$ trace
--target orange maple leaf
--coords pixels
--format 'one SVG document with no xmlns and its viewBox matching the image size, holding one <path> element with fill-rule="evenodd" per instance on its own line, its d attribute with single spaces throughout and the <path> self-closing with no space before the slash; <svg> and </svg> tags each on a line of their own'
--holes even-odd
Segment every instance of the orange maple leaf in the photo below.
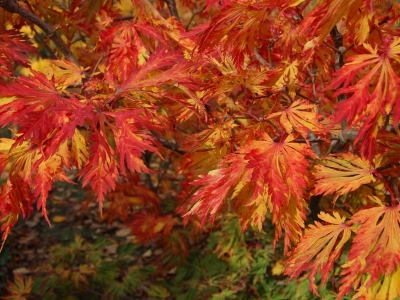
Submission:
<svg viewBox="0 0 400 300">
<path fill-rule="evenodd" d="M 262 140 L 249 142 L 238 150 L 237 153 L 228 155 L 223 159 L 218 169 L 209 172 L 193 182 L 191 185 L 202 186 L 191 198 L 192 207 L 185 215 L 199 214 L 202 218 L 204 223 L 208 215 L 213 219 L 227 198 L 237 199 L 235 206 L 237 210 L 241 224 L 244 229 L 250 224 L 255 225 L 261 230 L 266 213 L 270 211 L 275 225 L 277 225 L 275 243 L 285 229 L 288 233 L 289 240 L 285 240 L 285 252 L 290 246 L 290 242 L 298 239 L 301 234 L 300 228 L 303 227 L 304 210 L 306 205 L 304 199 L 308 181 L 306 176 L 308 163 L 304 155 L 315 156 L 308 145 L 295 143 L 292 135 L 283 137 L 281 142 L 275 142 L 265 133 L 259 133 Z"/>
<path fill-rule="evenodd" d="M 72 62 L 67 60 L 52 60 L 54 76 L 55 78 L 55 82 L 64 88 L 64 89 L 71 85 L 77 85 L 82 83 L 82 79 L 86 77 L 84 73 L 89 67 L 85 69 L 82 67 L 78 66 Z"/>
<path fill-rule="evenodd" d="M 348 255 L 347 262 L 343 265 L 341 285 L 339 289 L 338 298 L 342 297 L 352 289 L 358 290 L 354 297 L 364 297 L 368 295 L 373 296 L 366 299 L 394 299 L 400 296 L 399 280 L 400 252 L 400 204 L 388 207 L 383 205 L 379 198 L 375 197 L 369 197 L 379 206 L 361 210 L 354 215 L 349 223 L 359 228 L 354 239 Z"/>
<path fill-rule="evenodd" d="M 270 114 L 267 118 L 268 119 L 280 116 L 280 124 L 284 127 L 286 132 L 290 134 L 294 131 L 298 132 L 305 138 L 307 138 L 308 133 L 311 129 L 314 133 L 322 131 L 321 125 L 317 122 L 319 117 L 316 111 L 316 105 L 308 103 L 302 100 L 295 100 L 289 107 L 282 111 Z"/>
<path fill-rule="evenodd" d="M 373 163 L 366 159 L 357 156 L 351 153 L 343 153 L 339 154 L 330 155 L 324 159 L 318 164 L 315 165 L 315 171 L 314 175 L 316 179 L 315 189 L 314 194 L 336 194 L 336 197 L 358 189 L 361 185 L 376 181 L 373 175 L 376 169 L 380 166 L 382 158 L 381 156 L 377 156 Z"/>
<path fill-rule="evenodd" d="M 304 235 L 291 253 L 290 258 L 287 260 L 285 274 L 293 278 L 297 278 L 304 271 L 309 271 L 308 278 L 310 281 L 310 288 L 315 294 L 319 296 L 315 282 L 315 275 L 320 271 L 322 275 L 322 283 L 325 285 L 331 270 L 336 259 L 338 259 L 346 242 L 350 239 L 352 230 L 350 226 L 345 223 L 345 217 L 341 217 L 336 211 L 331 215 L 321 212 L 318 217 L 329 224 L 323 225 L 317 221 L 307 229 Z"/>
<path fill-rule="evenodd" d="M 29 185 L 20 177 L 16 175 L 12 175 L 8 178 L 7 182 L 2 185 L 0 191 L 0 199 L 3 199 L 0 203 L 0 210 L 1 214 L 0 217 L 2 235 L 2 244 L 0 248 L 0 252 L 3 247 L 6 239 L 11 230 L 18 220 L 20 212 L 24 218 L 28 218 L 30 216 L 33 209 L 33 203 L 36 197 L 32 193 Z"/>
</svg>

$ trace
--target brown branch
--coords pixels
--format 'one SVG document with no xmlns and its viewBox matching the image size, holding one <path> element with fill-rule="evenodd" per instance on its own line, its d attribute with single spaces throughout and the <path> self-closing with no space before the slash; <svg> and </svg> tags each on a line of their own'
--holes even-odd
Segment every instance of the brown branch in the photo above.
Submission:
<svg viewBox="0 0 400 300">
<path fill-rule="evenodd" d="M 180 19 L 177 9 L 175 0 L 164 0 L 164 3 L 165 1 L 167 5 L 170 13 L 171 15 L 172 16 L 179 20 L 180 22 Z"/>
<path fill-rule="evenodd" d="M 179 150 L 180 145 L 174 140 L 168 140 L 164 138 L 159 136 L 155 133 L 154 132 L 150 132 L 155 138 L 158 141 L 166 148 L 182 155 L 186 153 L 186 152 Z"/>
<path fill-rule="evenodd" d="M 72 62 L 78 66 L 80 65 L 79 63 L 71 51 L 66 45 L 58 34 L 54 28 L 47 23 L 31 12 L 22 7 L 14 0 L 0 0 L 0 6 L 4 9 L 9 12 L 18 14 L 25 19 L 30 21 L 36 25 L 44 31 L 46 35 L 50 38 L 65 57 L 68 60 Z"/>
<path fill-rule="evenodd" d="M 312 103 L 318 103 L 318 101 L 313 100 L 304 95 L 297 91 L 296 92 L 296 96 L 300 97 L 301 98 L 311 102 Z"/>
<path fill-rule="evenodd" d="M 50 57 L 55 60 L 58 60 L 58 58 L 50 47 L 44 40 L 37 30 L 36 30 L 35 26 L 31 23 L 31 27 L 33 31 L 34 31 L 36 35 L 35 35 L 43 46 L 46 48 L 49 53 Z"/>
<path fill-rule="evenodd" d="M 110 54 L 104 54 L 106 55 L 102 55 L 98 60 L 96 63 L 96 64 L 93 69 L 91 76 L 92 78 L 94 75 L 94 74 L 96 71 L 100 63 L 103 59 L 109 55 Z"/>
<path fill-rule="evenodd" d="M 335 51 L 335 52 L 339 52 L 340 51 L 328 43 L 324 41 L 322 43 L 328 47 L 329 48 Z"/>
<path fill-rule="evenodd" d="M 42 37 L 36 29 L 33 23 L 29 21 L 31 29 L 35 32 L 36 35 L 35 35 L 42 45 L 46 48 L 49 53 L 49 54 L 52 59 L 57 60 L 59 59 L 50 47 Z M 33 13 L 33 10 L 29 2 L 27 0 L 26 3 L 30 11 Z"/>
<path fill-rule="evenodd" d="M 134 16 L 121 16 L 123 17 L 118 17 L 113 19 L 113 23 L 114 22 L 129 20 L 134 19 Z"/>
<path fill-rule="evenodd" d="M 343 45 L 343 35 L 338 31 L 336 24 L 332 29 L 330 33 L 332 39 L 335 47 L 338 51 L 335 51 L 335 71 L 339 71 L 343 67 L 344 63 L 344 54 L 347 49 Z M 333 142 L 328 150 L 327 154 L 343 151 L 342 150 L 344 146 L 350 139 L 347 139 L 351 136 L 348 136 L 346 131 L 347 123 L 346 121 L 343 121 L 341 125 L 342 130 L 339 136 L 339 140 Z M 337 103 L 343 102 L 346 98 L 344 94 L 341 94 L 336 97 Z"/>
<path fill-rule="evenodd" d="M 150 189 L 155 193 L 157 193 L 156 187 L 154 185 L 150 173 L 145 173 L 145 183 L 149 189 Z M 152 152 L 148 151 L 147 151 L 143 154 L 142 158 L 144 163 L 149 170 L 150 170 L 150 166 L 152 157 Z"/>
<path fill-rule="evenodd" d="M 319 157 L 321 157 L 321 152 L 317 139 L 317 138 L 313 131 L 312 133 L 311 130 L 307 136 L 311 138 L 308 140 L 313 140 L 315 141 L 311 141 L 311 146 L 315 154 Z"/>
</svg>

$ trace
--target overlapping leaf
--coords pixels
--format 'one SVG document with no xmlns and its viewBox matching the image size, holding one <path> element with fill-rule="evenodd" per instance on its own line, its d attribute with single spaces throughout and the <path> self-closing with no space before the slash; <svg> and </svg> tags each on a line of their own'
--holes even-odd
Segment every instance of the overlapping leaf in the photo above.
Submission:
<svg viewBox="0 0 400 300">
<path fill-rule="evenodd" d="M 119 174 L 114 157 L 114 152 L 100 132 L 96 132 L 92 134 L 91 139 L 92 145 L 90 149 L 91 155 L 80 174 L 80 178 L 84 177 L 81 185 L 85 186 L 90 184 L 96 195 L 99 203 L 99 208 L 102 209 L 104 198 L 106 193 L 115 189 L 117 179 Z"/>
<path fill-rule="evenodd" d="M 314 133 L 322 131 L 321 125 L 319 124 L 318 119 L 319 119 L 318 114 L 315 110 L 316 109 L 316 105 L 305 102 L 306 101 L 296 100 L 286 109 L 280 112 L 273 113 L 268 116 L 267 119 L 273 118 L 280 115 L 280 122 L 283 127 L 288 134 L 290 134 L 294 131 L 299 132 L 305 139 L 311 129 Z"/>
<path fill-rule="evenodd" d="M 17 222 L 21 213 L 24 218 L 29 218 L 32 211 L 35 198 L 29 186 L 21 177 L 17 176 L 10 176 L 6 183 L 1 186 L 0 195 L 2 200 L 0 203 L 0 216 L 2 236 L 2 244 L 0 250 L 3 248 L 6 239 L 8 235 L 13 227 Z"/>
<path fill-rule="evenodd" d="M 399 59 L 400 49 L 400 37 L 392 39 L 386 38 L 381 47 L 373 47 L 369 44 L 362 44 L 368 54 L 355 55 L 349 58 L 345 65 L 336 73 L 336 77 L 328 87 L 337 89 L 334 95 L 351 94 L 351 96 L 337 105 L 337 110 L 334 115 L 334 122 L 338 124 L 345 120 L 347 121 L 349 127 L 361 124 L 357 138 L 367 137 L 363 143 L 362 151 L 364 155 L 367 154 L 371 158 L 371 147 L 377 136 L 377 129 L 383 125 L 382 116 L 385 114 L 393 113 L 394 124 L 398 123 L 400 119 L 400 108 L 397 103 L 398 93 L 398 86 L 400 83 L 400 78 L 394 66 Z M 364 71 L 361 79 L 354 81 L 355 77 L 360 75 Z"/>
<path fill-rule="evenodd" d="M 28 42 L 27 38 L 23 37 L 20 33 L 15 30 L 2 30 L 0 33 L 0 80 L 4 76 L 9 78 L 13 71 L 13 63 L 19 64 L 26 67 L 29 65 L 28 53 L 37 53 L 37 49 L 31 46 Z"/>
<path fill-rule="evenodd" d="M 222 44 L 224 52 L 231 51 L 236 66 L 241 68 L 244 60 L 244 53 L 253 54 L 255 48 L 259 47 L 259 43 L 260 39 L 266 39 L 270 37 L 269 26 L 269 22 L 271 17 L 267 12 L 268 2 L 254 3 L 248 2 L 246 3 L 232 2 L 231 5 L 224 7 L 224 10 L 218 15 L 212 21 L 199 42 L 199 51 L 202 52 L 220 43 Z M 258 24 L 257 27 L 253 25 Z"/>
<path fill-rule="evenodd" d="M 178 224 L 178 220 L 171 215 L 167 215 L 161 216 L 154 214 L 136 213 L 132 221 L 129 225 L 135 234 L 138 241 L 139 242 L 144 244 L 151 240 L 162 236 L 167 237 L 170 233 L 174 225 Z"/>
<path fill-rule="evenodd" d="M 65 60 L 63 61 L 60 60 L 56 61 L 52 61 L 53 66 L 54 64 L 53 70 L 55 78 L 56 83 L 66 88 L 71 85 L 77 85 L 82 83 L 82 79 L 85 78 L 84 71 L 83 67 L 80 67 L 73 63 L 69 61 Z"/>
<path fill-rule="evenodd" d="M 127 222 L 132 219 L 132 211 L 141 210 L 151 214 L 159 214 L 161 210 L 159 206 L 161 202 L 156 193 L 143 184 L 138 183 L 139 174 L 131 174 L 128 179 L 117 183 L 115 191 L 108 193 L 106 197 L 109 201 L 107 204 L 107 208 L 103 216 L 107 220 L 110 222 L 118 218 L 124 222 Z"/>
<path fill-rule="evenodd" d="M 344 2 L 341 0 L 332 0 L 334 1 L 319 2 L 309 14 L 304 19 L 301 24 L 301 35 L 308 33 L 317 36 L 319 41 L 324 41 L 329 34 L 332 29 L 342 18 L 346 18 L 348 22 L 357 15 L 356 13 L 359 8 L 363 5 L 364 1 L 360 0 L 353 0 Z"/>
<path fill-rule="evenodd" d="M 398 283 L 399 276 L 400 254 L 400 205 L 398 204 L 389 207 L 383 205 L 379 198 L 375 197 L 371 199 L 379 205 L 376 207 L 364 209 L 356 213 L 352 218 L 350 223 L 360 227 L 354 239 L 346 262 L 343 266 L 342 273 L 343 277 L 339 291 L 338 298 L 342 297 L 352 289 L 357 290 L 355 297 L 366 297 L 367 295 L 377 297 L 373 299 L 393 299 L 400 296 L 400 291 Z"/>
<path fill-rule="evenodd" d="M 279 143 L 274 142 L 266 133 L 261 134 L 262 140 L 249 142 L 238 150 L 237 153 L 226 156 L 216 170 L 211 171 L 197 179 L 191 184 L 202 187 L 191 198 L 192 207 L 186 215 L 199 214 L 202 218 L 204 223 L 209 214 L 212 220 L 220 208 L 229 197 L 233 199 L 237 198 L 236 207 L 242 225 L 245 229 L 249 224 L 254 225 L 261 229 L 265 216 L 268 211 L 272 214 L 273 221 L 277 226 L 275 241 L 279 238 L 283 230 L 288 230 L 290 239 L 285 242 L 285 250 L 289 248 L 291 241 L 296 241 L 300 236 L 303 223 L 305 203 L 304 194 L 308 181 L 306 176 L 308 163 L 304 155 L 314 156 L 308 145 L 293 143 L 294 137 L 289 135 Z"/>
<path fill-rule="evenodd" d="M 75 127 L 84 124 L 85 118 L 91 116 L 90 106 L 86 106 L 75 98 L 63 98 L 57 91 L 53 82 L 48 80 L 45 75 L 39 72 L 32 71 L 32 77 L 20 77 L 14 84 L 4 85 L 0 85 L 0 96 L 11 99 L 5 104 L 0 106 L 0 126 L 15 125 L 19 127 L 16 146 L 25 140 L 37 143 L 44 151 L 46 145 L 50 148 L 46 154 L 54 153 L 60 144 L 73 135 Z"/>
<path fill-rule="evenodd" d="M 141 157 L 145 151 L 150 151 L 159 154 L 152 142 L 151 136 L 145 133 L 139 132 L 136 122 L 139 123 L 141 110 L 120 110 L 113 113 L 107 113 L 115 119 L 115 127 L 112 127 L 116 144 L 116 149 L 119 156 L 119 167 L 121 171 L 121 174 L 126 175 L 126 165 L 130 171 L 140 173 L 144 172 L 148 174 L 149 170 L 145 165 Z"/>
</svg>

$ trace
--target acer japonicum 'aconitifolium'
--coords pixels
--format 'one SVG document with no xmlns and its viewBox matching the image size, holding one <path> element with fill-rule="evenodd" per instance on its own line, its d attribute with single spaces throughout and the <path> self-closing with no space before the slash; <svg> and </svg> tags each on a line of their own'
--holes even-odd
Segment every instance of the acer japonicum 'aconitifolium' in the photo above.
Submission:
<svg viewBox="0 0 400 300">
<path fill-rule="evenodd" d="M 392 0 L 379 1 L 353 0 L 306 1 L 290 0 L 258 1 L 168 1 L 168 6 L 160 0 L 151 3 L 147 0 L 123 1 L 125 6 L 113 1 L 26 1 L 2 0 L 0 43 L 0 125 L 13 131 L 13 139 L 2 138 L 0 144 L 0 166 L 6 180 L 1 187 L 0 209 L 4 242 L 20 215 L 28 219 L 35 203 L 47 220 L 46 201 L 54 180 L 74 182 L 70 174 L 76 174 L 79 181 L 94 191 L 101 210 L 105 199 L 119 202 L 112 210 L 123 219 L 127 217 L 123 197 L 116 197 L 116 186 L 125 178 L 144 181 L 153 191 L 151 196 L 141 193 L 142 212 L 133 212 L 133 231 L 145 241 L 160 233 L 167 234 L 180 221 L 172 215 L 159 215 L 157 195 L 160 190 L 152 181 L 162 173 L 151 167 L 152 158 L 159 157 L 168 162 L 182 175 L 174 175 L 176 181 L 183 177 L 180 195 L 174 195 L 180 202 L 177 212 L 188 222 L 212 222 L 219 213 L 233 211 L 238 215 L 243 231 L 251 225 L 263 231 L 263 222 L 272 222 L 275 227 L 275 242 L 283 237 L 287 257 L 285 273 L 293 278 L 307 271 L 311 290 L 318 295 L 314 277 L 320 272 L 324 285 L 344 247 L 349 247 L 348 256 L 341 266 L 339 299 L 353 290 L 355 299 L 394 299 L 400 296 L 400 228 L 399 181 L 400 59 L 399 2 Z M 321 211 L 311 225 L 305 226 L 310 201 L 314 201 L 312 215 Z M 152 226 L 139 227 L 144 221 Z"/>
</svg>

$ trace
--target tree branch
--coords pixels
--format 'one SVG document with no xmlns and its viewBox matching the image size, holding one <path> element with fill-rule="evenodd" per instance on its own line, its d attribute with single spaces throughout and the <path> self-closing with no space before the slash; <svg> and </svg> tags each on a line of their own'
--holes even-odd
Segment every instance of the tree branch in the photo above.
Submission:
<svg viewBox="0 0 400 300">
<path fill-rule="evenodd" d="M 36 25 L 44 31 L 46 35 L 50 38 L 65 57 L 68 60 L 72 62 L 78 66 L 81 66 L 71 51 L 66 45 L 58 34 L 54 28 L 47 23 L 31 12 L 22 7 L 14 0 L 0 0 L 0 6 L 7 11 L 13 13 L 17 13 L 25 19 L 30 21 Z"/>
<path fill-rule="evenodd" d="M 335 54 L 335 71 L 339 71 L 343 67 L 344 63 L 344 54 L 347 49 L 343 45 L 343 37 L 335 25 L 332 29 L 330 33 L 332 39 L 334 43 L 336 49 Z M 339 140 L 333 142 L 328 150 L 327 155 L 331 153 L 340 152 L 343 148 L 346 143 L 350 140 L 347 131 L 346 133 L 347 122 L 343 121 L 341 125 L 342 130 L 339 136 Z M 344 94 L 341 94 L 336 97 L 337 103 L 340 103 L 346 99 Z"/>
<path fill-rule="evenodd" d="M 166 148 L 182 155 L 186 153 L 186 152 L 179 150 L 180 145 L 174 140 L 168 140 L 162 137 L 158 136 L 155 132 L 151 131 L 150 133 L 154 136 L 157 141 L 158 141 Z"/>
<path fill-rule="evenodd" d="M 121 16 L 123 17 L 118 17 L 113 19 L 113 23 L 114 22 L 129 20 L 134 19 L 134 16 Z"/>
<path fill-rule="evenodd" d="M 167 5 L 171 15 L 176 18 L 180 21 L 180 19 L 177 9 L 175 0 L 163 0 L 165 1 Z"/>
</svg>

